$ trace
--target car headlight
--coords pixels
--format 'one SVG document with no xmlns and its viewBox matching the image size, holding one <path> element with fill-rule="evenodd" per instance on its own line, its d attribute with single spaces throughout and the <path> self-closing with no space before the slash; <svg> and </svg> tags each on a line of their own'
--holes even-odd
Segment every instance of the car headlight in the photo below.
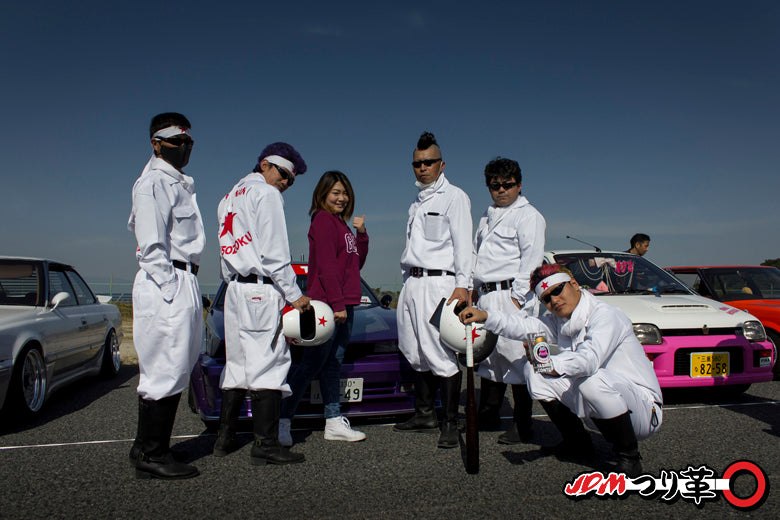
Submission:
<svg viewBox="0 0 780 520">
<path fill-rule="evenodd" d="M 642 345 L 658 345 L 662 343 L 662 335 L 659 329 L 654 324 L 641 323 L 633 324 L 634 334 Z"/>
<path fill-rule="evenodd" d="M 745 321 L 742 327 L 743 333 L 746 339 L 751 342 L 757 342 L 766 340 L 766 333 L 762 325 L 759 321 Z"/>
</svg>

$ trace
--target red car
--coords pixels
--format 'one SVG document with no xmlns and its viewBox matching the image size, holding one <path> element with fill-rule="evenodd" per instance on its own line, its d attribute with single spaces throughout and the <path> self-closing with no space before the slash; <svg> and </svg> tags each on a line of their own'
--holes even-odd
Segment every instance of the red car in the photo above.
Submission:
<svg viewBox="0 0 780 520">
<path fill-rule="evenodd" d="M 780 268 L 765 266 L 686 266 L 668 268 L 681 280 L 701 295 L 749 312 L 761 321 L 770 340 L 774 343 L 776 352 L 780 341 Z M 774 380 L 780 379 L 780 362 L 774 365 Z"/>
</svg>

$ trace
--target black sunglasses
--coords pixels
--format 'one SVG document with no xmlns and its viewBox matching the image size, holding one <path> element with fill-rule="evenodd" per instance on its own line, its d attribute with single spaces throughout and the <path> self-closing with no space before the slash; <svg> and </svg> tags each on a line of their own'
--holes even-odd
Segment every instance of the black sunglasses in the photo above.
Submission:
<svg viewBox="0 0 780 520">
<path fill-rule="evenodd" d="M 423 164 L 428 167 L 429 167 L 438 162 L 442 160 L 441 158 L 437 158 L 435 159 L 430 159 L 420 160 L 414 161 L 411 163 L 414 168 L 420 168 Z"/>
<path fill-rule="evenodd" d="M 497 191 L 501 188 L 508 190 L 517 186 L 518 182 L 504 182 L 502 183 L 494 182 L 487 185 L 491 191 Z"/>
<path fill-rule="evenodd" d="M 295 176 L 278 166 L 279 165 L 274 164 L 275 169 L 276 168 L 283 180 L 287 181 L 287 188 L 291 187 L 294 183 Z"/>
<path fill-rule="evenodd" d="M 562 292 L 568 282 L 563 282 L 553 289 L 547 294 L 540 297 L 540 300 L 546 305 L 550 303 L 553 296 L 559 296 Z"/>
<path fill-rule="evenodd" d="M 195 141 L 188 137 L 174 137 L 167 138 L 161 139 L 164 141 L 176 147 L 187 146 L 192 147 Z"/>
</svg>

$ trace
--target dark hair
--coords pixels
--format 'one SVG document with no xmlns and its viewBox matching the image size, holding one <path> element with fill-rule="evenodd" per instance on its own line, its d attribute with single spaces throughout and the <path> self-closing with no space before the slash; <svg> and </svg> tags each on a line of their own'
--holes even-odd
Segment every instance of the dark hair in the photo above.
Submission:
<svg viewBox="0 0 780 520">
<path fill-rule="evenodd" d="M 636 244 L 648 241 L 649 242 L 650 241 L 650 237 L 646 234 L 640 233 L 636 233 L 638 234 L 633 235 L 630 240 L 630 244 L 631 248 L 634 248 Z"/>
<path fill-rule="evenodd" d="M 568 274 L 573 279 L 575 279 L 573 275 L 569 269 L 560 264 L 543 264 L 535 269 L 530 276 L 530 284 L 531 290 L 535 291 L 537 284 L 550 275 L 561 272 Z"/>
<path fill-rule="evenodd" d="M 311 216 L 318 210 L 327 210 L 325 204 L 326 199 L 329 193 L 335 184 L 339 182 L 344 186 L 349 200 L 348 200 L 342 213 L 338 216 L 346 222 L 352 215 L 354 210 L 355 202 L 354 192 L 350 182 L 345 174 L 340 171 L 333 170 L 325 172 L 317 183 L 312 196 L 312 202 L 309 214 Z"/>
<path fill-rule="evenodd" d="M 192 128 L 188 119 L 183 114 L 171 112 L 169 113 L 162 113 L 153 117 L 150 124 L 150 138 L 159 130 L 172 126 L 181 126 L 190 129 Z"/>
<path fill-rule="evenodd" d="M 516 161 L 506 158 L 497 157 L 488 163 L 485 167 L 484 172 L 486 185 L 489 185 L 494 178 L 513 178 L 519 185 L 522 181 L 521 169 Z"/>
<path fill-rule="evenodd" d="M 439 146 L 433 134 L 429 132 L 424 132 L 418 140 L 416 148 L 418 150 L 425 150 L 433 146 Z"/>
<path fill-rule="evenodd" d="M 307 170 L 307 166 L 303 159 L 296 149 L 287 143 L 281 142 L 275 142 L 265 147 L 258 158 L 257 163 L 253 171 L 257 172 L 261 172 L 260 164 L 264 158 L 273 155 L 277 155 L 286 159 L 292 162 L 294 167 L 294 173 L 296 176 L 304 174 Z"/>
</svg>

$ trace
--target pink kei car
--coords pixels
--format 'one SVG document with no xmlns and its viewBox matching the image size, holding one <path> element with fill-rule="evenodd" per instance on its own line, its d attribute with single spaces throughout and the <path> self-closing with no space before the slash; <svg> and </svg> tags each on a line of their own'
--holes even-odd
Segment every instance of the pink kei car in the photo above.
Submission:
<svg viewBox="0 0 780 520">
<path fill-rule="evenodd" d="M 635 333 L 653 364 L 661 387 L 723 387 L 737 393 L 745 391 L 751 384 L 771 380 L 775 355 L 772 343 L 768 341 L 763 326 L 754 316 L 737 308 L 699 296 L 669 273 L 642 257 L 628 253 L 592 251 L 561 251 L 545 253 L 545 262 L 562 264 L 570 270 L 580 285 L 600 299 L 623 310 L 633 323 Z"/>
</svg>

